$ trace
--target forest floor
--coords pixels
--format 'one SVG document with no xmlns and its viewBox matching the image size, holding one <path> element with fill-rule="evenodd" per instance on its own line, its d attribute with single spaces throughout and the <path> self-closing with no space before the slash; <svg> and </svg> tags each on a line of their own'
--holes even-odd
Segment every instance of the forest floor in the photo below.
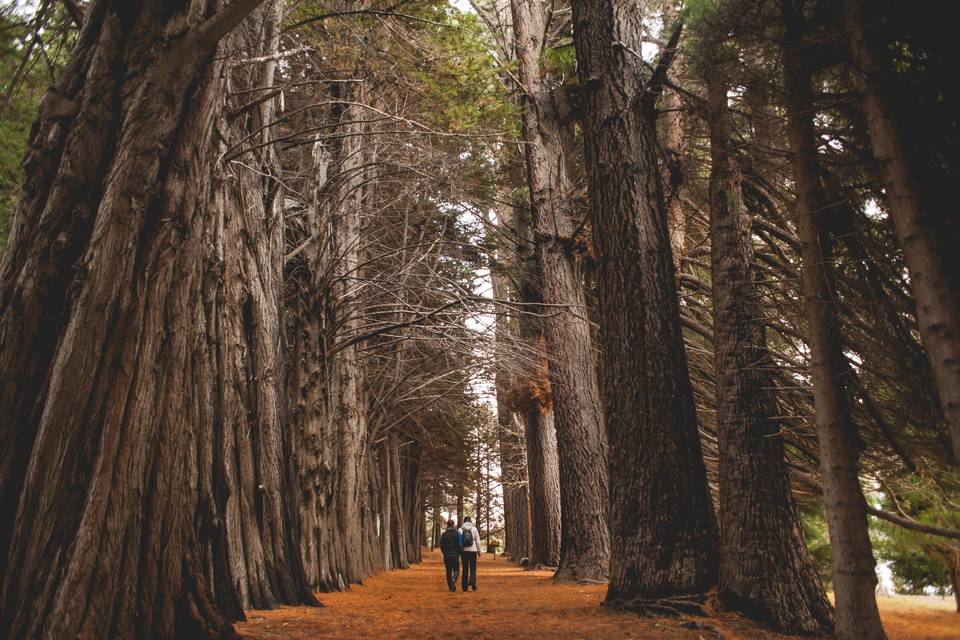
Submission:
<svg viewBox="0 0 960 640">
<path fill-rule="evenodd" d="M 554 584 L 548 571 L 527 571 L 504 559 L 484 554 L 478 564 L 478 592 L 447 591 L 442 560 L 437 552 L 424 552 L 424 562 L 407 570 L 380 574 L 345 592 L 321 594 L 324 608 L 286 607 L 271 611 L 250 611 L 247 621 L 236 626 L 242 636 L 251 640 L 350 638 L 405 639 L 525 639 L 548 640 L 572 638 L 678 640 L 715 640 L 718 631 L 727 640 L 777 640 L 788 637 L 767 632 L 735 615 L 727 614 L 695 620 L 702 626 L 692 629 L 684 626 L 684 620 L 644 618 L 628 613 L 608 610 L 600 606 L 606 589 L 605 585 Z M 881 598 L 880 609 L 890 640 L 960 640 L 960 614 L 952 613 L 952 600 Z"/>
</svg>

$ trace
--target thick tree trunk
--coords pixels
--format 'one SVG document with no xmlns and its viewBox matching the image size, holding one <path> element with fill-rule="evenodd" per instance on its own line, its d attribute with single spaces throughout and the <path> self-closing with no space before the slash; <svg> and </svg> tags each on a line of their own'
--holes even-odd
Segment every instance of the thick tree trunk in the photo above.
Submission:
<svg viewBox="0 0 960 640">
<path fill-rule="evenodd" d="M 604 406 L 610 450 L 610 531 L 614 531 L 607 602 L 644 607 L 633 600 L 704 592 L 717 582 L 717 531 L 709 495 L 682 336 L 664 202 L 656 156 L 656 116 L 651 103 L 644 104 L 643 65 L 636 57 L 641 49 L 642 19 L 637 4 L 628 0 L 573 1 L 574 31 L 579 69 L 584 90 L 586 159 L 595 248 L 598 254 L 601 319 L 601 365 Z"/>
<path fill-rule="evenodd" d="M 330 348 L 336 331 L 337 320 L 332 297 L 335 254 L 331 247 L 331 219 L 336 210 L 330 173 L 336 159 L 318 144 L 314 146 L 308 170 L 311 174 L 313 202 L 304 204 L 289 202 L 289 206 L 306 209 L 288 217 L 292 220 L 304 221 L 299 234 L 288 230 L 287 251 L 296 254 L 285 266 L 289 354 L 288 397 L 293 401 L 289 413 L 291 448 L 298 462 L 296 485 L 301 497 L 299 505 L 301 556 L 309 584 L 318 591 L 336 590 L 345 586 L 344 562 L 339 552 L 340 539 L 335 498 L 339 452 L 337 426 L 331 418 Z M 303 245 L 310 247 L 300 252 L 292 251 Z"/>
<path fill-rule="evenodd" d="M 347 582 L 360 582 L 368 573 L 364 568 L 366 556 L 361 536 L 368 461 L 366 408 L 363 393 L 364 367 L 360 354 L 360 345 L 354 344 L 339 348 L 339 344 L 360 332 L 357 302 L 359 270 L 364 249 L 361 237 L 364 163 L 362 150 L 363 114 L 357 104 L 347 104 L 342 108 L 340 129 L 346 134 L 340 146 L 335 210 L 330 220 L 333 253 L 339 263 L 338 276 L 334 284 L 335 306 L 335 352 L 331 360 L 330 385 L 331 413 L 337 426 L 338 466 L 336 505 L 338 528 L 342 537 L 339 546 L 344 559 L 343 569 Z M 358 102 L 363 98 L 353 94 L 353 85 L 346 100 Z"/>
<path fill-rule="evenodd" d="M 762 306 L 752 265 L 751 218 L 744 206 L 735 161 L 732 157 L 727 85 L 721 63 L 711 63 L 707 71 L 711 158 L 709 193 L 712 292 L 719 449 L 720 596 L 724 603 L 791 633 L 831 633 L 833 625 L 832 613 L 814 564 L 806 548 L 793 505 L 780 428 L 771 362 L 767 351 Z"/>
<path fill-rule="evenodd" d="M 539 319 L 533 312 L 542 301 L 538 288 L 539 270 L 529 251 L 533 234 L 528 213 L 519 211 L 516 222 L 520 244 L 516 253 L 519 262 L 517 272 L 520 276 L 519 297 L 526 310 L 519 318 L 519 334 L 530 347 L 533 370 L 528 380 L 522 382 L 522 400 L 517 412 L 522 412 L 526 446 L 529 508 L 530 544 L 529 566 L 557 567 L 560 557 L 561 514 L 560 509 L 560 469 L 551 403 L 552 391 L 547 371 L 548 367 Z"/>
<path fill-rule="evenodd" d="M 811 82 L 801 39 L 803 19 L 796 0 L 782 0 L 785 35 L 783 53 L 791 162 L 796 188 L 796 222 L 798 227 L 802 262 L 801 287 L 807 316 L 816 419 L 820 450 L 824 493 L 831 546 L 836 615 L 836 635 L 842 640 L 882 640 L 886 637 L 880 621 L 875 595 L 877 581 L 866 516 L 866 504 L 860 485 L 858 473 L 858 435 L 848 405 L 846 367 L 831 282 L 832 242 L 824 218 L 825 200 L 820 188 Z"/>
<path fill-rule="evenodd" d="M 280 174 L 269 145 L 243 155 L 243 164 L 231 163 L 214 199 L 213 208 L 220 216 L 223 270 L 216 303 L 224 309 L 213 320 L 218 339 L 218 365 L 224 376 L 218 411 L 225 430 L 220 454 L 227 494 L 224 515 L 232 578 L 243 608 L 271 608 L 282 602 L 295 602 L 311 592 L 299 593 L 303 580 L 299 555 L 297 513 L 289 481 L 285 443 L 286 411 L 280 313 L 283 282 L 284 228 L 276 196 L 278 184 L 268 176 Z M 249 51 L 270 55 L 276 51 L 283 2 L 271 1 L 255 21 L 245 22 L 231 41 L 246 45 Z M 230 133 L 221 146 L 222 154 L 273 119 L 271 100 L 229 122 L 225 113 L 217 130 Z M 235 93 L 274 85 L 274 61 L 255 64 L 240 64 L 231 69 L 229 91 Z M 260 142 L 269 143 L 269 128 L 262 133 Z M 247 168 L 255 161 L 259 172 Z"/>
<path fill-rule="evenodd" d="M 556 578 L 562 580 L 605 580 L 609 555 L 609 538 L 606 526 L 607 496 L 606 449 L 583 282 L 569 206 L 570 196 L 561 137 L 561 122 L 539 64 L 544 38 L 545 18 L 540 0 L 513 0 L 513 21 L 519 77 L 523 94 L 523 121 L 528 183 L 531 194 L 535 254 L 540 271 L 542 300 L 549 307 L 541 322 L 546 345 L 560 467 L 565 471 L 560 477 L 561 509 L 561 551 Z"/>
<path fill-rule="evenodd" d="M 960 283 L 952 280 L 949 265 L 955 258 L 956 247 L 944 242 L 938 228 L 938 217 L 948 215 L 943 209 L 944 203 L 932 202 L 921 193 L 916 168 L 911 164 L 912 153 L 902 126 L 892 109 L 886 92 L 894 90 L 887 78 L 886 64 L 872 41 L 863 0 L 843 0 L 843 7 L 855 78 L 860 89 L 873 152 L 880 166 L 889 211 L 903 254 L 916 304 L 917 323 L 934 376 L 944 417 L 951 437 L 954 464 L 960 465 Z"/>
<path fill-rule="evenodd" d="M 257 178 L 235 174 L 244 184 L 235 192 L 213 182 L 215 159 L 229 139 L 216 140 L 214 123 L 223 109 L 228 77 L 225 56 L 217 55 L 216 41 L 260 3 L 247 0 L 204 20 L 210 3 L 190 3 L 179 12 L 157 3 L 94 2 L 62 80 L 45 99 L 27 156 L 27 178 L 0 278 L 0 353 L 3 360 L 3 451 L 14 455 L 0 462 L 3 534 L 2 635 L 12 637 L 221 637 L 234 635 L 221 612 L 239 617 L 242 581 L 261 605 L 310 598 L 298 566 L 286 497 L 287 465 L 281 461 L 279 371 L 256 382 L 247 378 L 250 366 L 262 371 L 277 366 L 278 282 L 272 263 L 279 236 L 269 227 L 274 214 Z M 260 544 L 230 542 L 231 530 L 244 530 L 249 515 Z M 256 441 L 237 441 L 240 426 L 257 422 Z M 236 400 L 248 409 L 242 420 L 223 409 Z M 241 237 L 256 239 L 257 251 L 240 241 Z M 240 563 L 248 572 L 243 579 L 234 574 Z M 234 459 L 225 456 L 232 439 Z"/>
<path fill-rule="evenodd" d="M 556 439 L 553 424 L 553 414 L 535 407 L 528 410 L 525 415 L 525 435 L 527 443 L 528 487 L 530 506 L 530 567 L 557 567 L 560 556 L 560 491 L 559 464 Z"/>
</svg>

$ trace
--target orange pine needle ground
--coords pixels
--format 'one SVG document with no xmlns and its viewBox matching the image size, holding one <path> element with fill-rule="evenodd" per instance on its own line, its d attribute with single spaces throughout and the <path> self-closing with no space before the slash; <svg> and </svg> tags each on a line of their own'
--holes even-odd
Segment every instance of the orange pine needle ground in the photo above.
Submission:
<svg viewBox="0 0 960 640">
<path fill-rule="evenodd" d="M 250 640 L 352 638 L 402 639 L 406 640 L 440 638 L 555 640 L 571 638 L 610 639 L 692 640 L 716 638 L 710 629 L 685 629 L 678 620 L 641 618 L 628 613 L 609 611 L 600 606 L 606 587 L 602 585 L 556 585 L 547 571 L 526 571 L 503 559 L 482 555 L 478 565 L 478 592 L 447 592 L 439 553 L 424 552 L 424 562 L 404 571 L 395 571 L 371 577 L 362 585 L 341 593 L 321 594 L 325 608 L 285 607 L 272 611 L 248 611 L 248 621 L 237 625 L 240 635 Z M 942 605 L 881 597 L 881 610 L 890 640 L 960 640 L 960 615 L 951 612 L 949 599 Z M 737 616 L 728 614 L 699 621 L 717 628 L 727 640 L 742 639 L 773 640 L 784 636 L 768 633 Z"/>
</svg>

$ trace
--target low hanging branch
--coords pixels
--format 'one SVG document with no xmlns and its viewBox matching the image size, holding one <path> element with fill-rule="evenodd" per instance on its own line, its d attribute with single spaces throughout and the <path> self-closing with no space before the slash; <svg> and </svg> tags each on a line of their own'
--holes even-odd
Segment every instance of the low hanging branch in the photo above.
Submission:
<svg viewBox="0 0 960 640">
<path fill-rule="evenodd" d="M 868 505 L 866 509 L 868 513 L 880 519 L 885 520 L 900 527 L 937 536 L 960 540 L 960 530 L 948 529 L 925 524 L 912 519 L 897 515 Z"/>
</svg>

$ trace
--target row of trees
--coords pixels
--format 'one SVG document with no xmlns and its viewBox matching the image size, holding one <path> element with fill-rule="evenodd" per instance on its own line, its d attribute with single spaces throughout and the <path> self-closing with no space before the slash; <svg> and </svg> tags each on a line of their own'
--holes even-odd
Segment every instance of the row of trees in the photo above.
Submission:
<svg viewBox="0 0 960 640">
<path fill-rule="evenodd" d="M 939 210 L 956 160 L 955 119 L 945 73 L 949 39 L 901 3 L 715 1 L 686 3 L 474 1 L 490 32 L 491 47 L 504 66 L 504 82 L 519 91 L 524 151 L 500 155 L 505 177 L 526 170 L 500 220 L 503 284 L 502 295 L 534 311 L 534 317 L 502 318 L 500 330 L 525 338 L 539 368 L 499 387 L 500 423 L 525 422 L 526 466 L 504 481 L 508 551 L 557 568 L 557 579 L 610 579 L 606 603 L 659 614 L 697 610 L 706 592 L 717 586 L 723 603 L 787 631 L 881 638 L 868 514 L 922 533 L 936 562 L 955 562 L 956 520 L 947 509 L 923 510 L 923 504 L 955 504 L 958 431 L 951 419 L 960 382 L 954 355 L 958 282 L 948 246 L 958 238 L 954 218 Z M 835 611 L 828 602 L 796 514 L 824 501 L 829 526 Z M 887 498 L 887 510 L 868 504 L 864 492 L 876 488 Z M 539 434 L 552 421 L 557 445 Z M 921 485 L 924 499 L 907 500 Z M 513 446 L 502 453 L 508 471 Z M 555 459 L 564 473 L 551 476 Z"/>
<path fill-rule="evenodd" d="M 880 637 L 868 514 L 884 519 L 891 557 L 914 545 L 957 580 L 956 317 L 957 274 L 947 252 L 957 238 L 955 221 L 940 211 L 957 158 L 946 36 L 903 2 L 723 0 L 688 2 L 477 0 L 468 14 L 435 0 L 366 3 L 263 0 L 160 2 L 42 0 L 35 9 L 4 11 L 5 121 L 22 125 L 34 102 L 40 109 L 25 148 L 0 278 L 0 633 L 14 637 L 229 637 L 243 609 L 314 601 L 314 595 L 417 560 L 442 511 L 474 515 L 485 536 L 499 537 L 495 474 L 499 466 L 506 550 L 571 580 L 609 580 L 608 604 L 656 614 L 699 611 L 714 586 L 725 604 L 787 631 Z M 829 525 L 835 619 L 800 527 L 824 506 Z M 481 402 L 488 387 L 497 394 L 496 417 Z M 19 173 L 5 163 L 4 192 Z M 869 504 L 864 493 L 876 488 L 884 502 Z"/>
<path fill-rule="evenodd" d="M 44 94 L 29 139 L 0 273 L 0 621 L 2 637 L 229 638 L 244 609 L 316 602 L 316 592 L 344 588 L 375 572 L 419 561 L 427 509 L 476 478 L 476 441 L 491 431 L 476 382 L 490 369 L 483 346 L 495 338 L 471 319 L 491 304 L 477 291 L 484 232 L 478 204 L 492 198 L 483 151 L 501 136 L 508 103 L 495 98 L 478 107 L 490 75 L 476 23 L 435 2 L 410 3 L 402 17 L 376 5 L 359 12 L 352 2 L 231 2 L 50 2 L 4 9 L 4 29 L 23 34 L 12 50 L 30 73 L 49 55 L 54 85 Z M 14 65 L 9 93 L 26 103 L 43 83 Z M 492 510 L 493 483 L 475 502 Z"/>
</svg>

